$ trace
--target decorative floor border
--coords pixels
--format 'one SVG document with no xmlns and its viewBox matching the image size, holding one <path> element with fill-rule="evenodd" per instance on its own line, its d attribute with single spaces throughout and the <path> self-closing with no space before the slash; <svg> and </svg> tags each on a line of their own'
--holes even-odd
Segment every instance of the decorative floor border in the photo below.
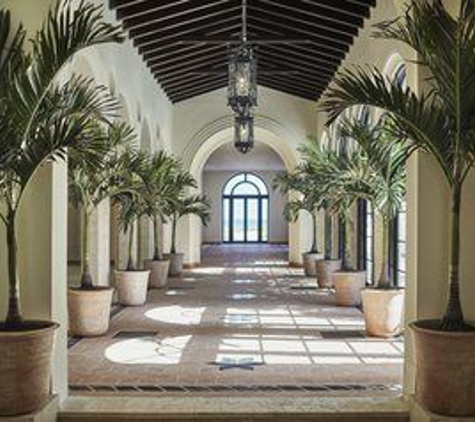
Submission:
<svg viewBox="0 0 475 422">
<path fill-rule="evenodd" d="M 159 394 L 170 393 L 201 393 L 252 392 L 268 392 L 283 393 L 287 392 L 300 393 L 333 393 L 338 392 L 342 393 L 347 392 L 388 392 L 397 393 L 402 392 L 402 385 L 396 384 L 327 384 L 305 385 L 230 385 L 156 385 L 152 384 L 148 385 L 87 385 L 73 384 L 69 386 L 70 394 L 91 393 L 109 393 L 113 394 L 128 393 L 155 393 Z"/>
</svg>

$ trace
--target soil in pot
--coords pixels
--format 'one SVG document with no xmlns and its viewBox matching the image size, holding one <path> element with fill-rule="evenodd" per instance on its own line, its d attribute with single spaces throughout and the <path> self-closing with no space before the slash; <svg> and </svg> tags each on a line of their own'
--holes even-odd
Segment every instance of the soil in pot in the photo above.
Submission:
<svg viewBox="0 0 475 422">
<path fill-rule="evenodd" d="M 404 327 L 404 290 L 400 289 L 366 289 L 361 292 L 367 334 L 371 336 L 388 338 L 400 335 L 403 331 Z"/>
<path fill-rule="evenodd" d="M 475 326 L 473 331 L 457 332 L 439 331 L 440 321 L 426 320 L 410 324 L 415 344 L 416 364 L 416 400 L 423 408 L 433 413 L 440 415 L 458 417 L 475 417 Z"/>
<path fill-rule="evenodd" d="M 171 253 L 164 256 L 170 261 L 169 272 L 170 273 L 168 273 L 170 277 L 179 277 L 182 275 L 183 271 L 183 266 L 184 254 L 182 253 L 175 253 L 173 254 Z"/>
<path fill-rule="evenodd" d="M 323 254 L 316 252 L 308 252 L 301 255 L 303 256 L 303 260 L 304 272 L 307 277 L 314 277 L 317 275 L 316 270 L 316 261 L 323 259 Z"/>
<path fill-rule="evenodd" d="M 39 410 L 46 404 L 50 397 L 50 380 L 52 356 L 55 333 L 59 325 L 51 322 L 33 321 L 25 321 L 17 330 L 6 330 L 4 324 L 0 323 L 0 416 L 14 416 L 31 413 Z"/>
<path fill-rule="evenodd" d="M 119 303 L 126 306 L 138 306 L 142 305 L 146 302 L 149 282 L 150 270 L 123 271 L 115 270 L 115 282 Z"/>
<path fill-rule="evenodd" d="M 170 261 L 166 259 L 163 260 L 148 260 L 144 261 L 144 266 L 146 270 L 150 270 L 150 279 L 149 286 L 152 288 L 163 288 L 167 286 L 168 276 Z"/>
<path fill-rule="evenodd" d="M 107 287 L 95 287 L 92 289 L 86 289 L 72 288 L 68 290 L 69 330 L 71 336 L 88 337 L 92 337 L 104 335 L 108 331 L 109 325 L 112 297 L 114 289 Z"/>
<path fill-rule="evenodd" d="M 366 286 L 366 271 L 337 271 L 332 274 L 333 283 L 335 288 L 337 305 L 342 306 L 357 306 L 361 305 L 361 292 Z"/>
<path fill-rule="evenodd" d="M 341 269 L 341 260 L 326 260 L 322 259 L 316 261 L 315 266 L 316 264 L 316 272 L 317 282 L 320 288 L 331 288 L 335 286 L 333 284 L 332 273 Z"/>
</svg>

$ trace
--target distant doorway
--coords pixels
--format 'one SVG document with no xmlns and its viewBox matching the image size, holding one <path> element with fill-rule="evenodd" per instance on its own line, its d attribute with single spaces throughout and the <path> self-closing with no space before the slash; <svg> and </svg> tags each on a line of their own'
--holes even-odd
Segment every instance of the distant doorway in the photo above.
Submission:
<svg viewBox="0 0 475 422">
<path fill-rule="evenodd" d="M 269 198 L 267 186 L 260 177 L 250 173 L 241 173 L 232 177 L 226 184 L 223 191 L 223 242 L 228 243 L 261 243 L 268 242 L 269 210 Z"/>
</svg>

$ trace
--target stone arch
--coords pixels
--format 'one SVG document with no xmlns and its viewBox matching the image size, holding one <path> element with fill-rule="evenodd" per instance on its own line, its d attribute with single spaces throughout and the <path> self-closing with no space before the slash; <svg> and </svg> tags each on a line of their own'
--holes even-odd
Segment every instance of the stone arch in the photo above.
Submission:
<svg viewBox="0 0 475 422">
<path fill-rule="evenodd" d="M 234 134 L 232 123 L 232 116 L 226 116 L 211 123 L 197 133 L 185 149 L 182 157 L 184 165 L 198 182 L 198 189 L 202 190 L 202 171 L 211 154 L 224 144 L 232 142 Z M 279 155 L 288 171 L 292 170 L 298 164 L 299 156 L 296 149 L 292 147 L 292 141 L 295 137 L 279 123 L 265 116 L 255 115 L 255 139 L 269 147 Z M 201 226 L 198 219 L 191 217 L 182 224 L 185 228 L 179 237 L 180 243 L 184 250 L 187 260 L 191 264 L 198 264 L 201 259 L 200 252 L 202 239 Z M 297 223 L 289 224 L 289 257 L 291 262 L 296 263 L 301 262 L 302 243 L 306 239 L 303 220 L 299 219 Z"/>
</svg>

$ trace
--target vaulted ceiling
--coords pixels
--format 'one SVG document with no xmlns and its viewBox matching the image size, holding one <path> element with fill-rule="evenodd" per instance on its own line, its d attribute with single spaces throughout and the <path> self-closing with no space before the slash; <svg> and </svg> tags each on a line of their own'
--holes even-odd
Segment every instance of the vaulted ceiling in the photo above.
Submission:
<svg viewBox="0 0 475 422">
<path fill-rule="evenodd" d="M 130 37 L 149 68 L 172 102 L 178 102 L 227 85 L 227 63 L 230 50 L 239 40 L 241 29 L 241 0 L 109 0 L 110 7 L 115 10 L 117 18 L 122 21 Z M 248 28 L 249 40 L 255 43 L 258 60 L 258 84 L 311 100 L 317 100 L 329 83 L 353 42 L 376 0 L 248 0 Z"/>
</svg>

